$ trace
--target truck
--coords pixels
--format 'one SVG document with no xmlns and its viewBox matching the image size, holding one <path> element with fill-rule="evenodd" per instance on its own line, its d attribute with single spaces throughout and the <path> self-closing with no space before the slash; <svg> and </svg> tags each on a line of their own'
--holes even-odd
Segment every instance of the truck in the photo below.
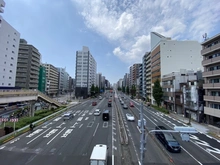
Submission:
<svg viewBox="0 0 220 165">
<path fill-rule="evenodd" d="M 107 165 L 107 152 L 108 148 L 107 145 L 103 144 L 98 144 L 94 146 L 92 153 L 90 157 L 90 165 Z"/>
</svg>

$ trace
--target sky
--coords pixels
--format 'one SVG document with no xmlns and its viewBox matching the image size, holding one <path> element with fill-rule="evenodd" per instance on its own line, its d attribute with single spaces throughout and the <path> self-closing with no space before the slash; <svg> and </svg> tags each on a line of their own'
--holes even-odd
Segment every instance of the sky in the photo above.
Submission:
<svg viewBox="0 0 220 165">
<path fill-rule="evenodd" d="M 38 49 L 42 56 L 42 62 L 51 64 L 57 67 L 65 68 L 71 77 L 75 78 L 76 51 L 81 50 L 83 46 L 87 46 L 97 63 L 97 71 L 107 78 L 112 84 L 117 82 L 119 79 L 124 77 L 124 74 L 129 72 L 129 67 L 135 63 L 141 63 L 144 53 L 150 51 L 150 32 L 157 32 L 164 36 L 177 40 L 195 40 L 199 42 L 203 41 L 203 34 L 207 33 L 208 38 L 220 33 L 220 0 L 5 0 L 6 5 L 4 9 L 3 18 L 14 27 L 27 42 L 33 45 Z"/>
</svg>

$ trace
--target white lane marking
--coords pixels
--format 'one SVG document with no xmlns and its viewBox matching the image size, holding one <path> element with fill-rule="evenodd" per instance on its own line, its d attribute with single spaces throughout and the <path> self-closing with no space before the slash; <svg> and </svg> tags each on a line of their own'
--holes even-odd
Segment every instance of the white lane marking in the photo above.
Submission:
<svg viewBox="0 0 220 165">
<path fill-rule="evenodd" d="M 82 110 L 78 115 L 80 116 L 83 112 Z"/>
<path fill-rule="evenodd" d="M 83 117 L 80 117 L 76 120 L 78 121 L 82 121 Z"/>
<path fill-rule="evenodd" d="M 114 149 L 113 151 L 114 143 L 114 138 L 113 131 L 114 127 L 112 127 L 112 165 L 114 165 Z M 115 124 L 113 123 L 114 121 L 113 119 L 112 122 L 113 120 L 112 124 Z M 113 116 L 113 112 L 112 110 L 112 114 Z M 115 140 L 116 140 L 116 139 L 115 138 Z"/>
<path fill-rule="evenodd" d="M 62 123 L 58 126 L 55 128 L 62 128 L 60 127 L 66 123 L 64 122 Z"/>
<path fill-rule="evenodd" d="M 52 122 L 42 127 L 43 128 L 48 128 L 46 127 L 52 124 Z"/>
<path fill-rule="evenodd" d="M 85 112 L 84 114 L 81 115 L 84 116 L 85 116 Z"/>
<path fill-rule="evenodd" d="M 112 165 L 114 165 L 114 155 L 112 155 Z"/>
<path fill-rule="evenodd" d="M 33 141 L 37 139 L 39 137 L 50 129 L 51 129 L 51 127 L 49 128 L 39 135 L 27 143 L 28 144 L 29 144 Z"/>
<path fill-rule="evenodd" d="M 194 156 L 190 154 L 186 149 L 181 146 L 182 149 L 188 154 L 198 163 L 201 165 L 204 165 L 202 163 L 198 161 L 195 157 L 192 157 Z"/>
<path fill-rule="evenodd" d="M 58 121 L 63 117 L 59 117 L 53 120 L 54 121 Z"/>
<path fill-rule="evenodd" d="M 89 117 L 86 117 L 85 120 L 88 120 Z"/>
<path fill-rule="evenodd" d="M 78 127 L 80 128 L 84 125 L 82 124 Z"/>
<path fill-rule="evenodd" d="M 104 122 L 103 124 L 103 128 L 107 128 L 108 126 L 108 122 Z"/>
<path fill-rule="evenodd" d="M 152 121 L 149 117 L 146 117 L 148 116 L 144 114 L 144 116 L 150 120 L 156 127 L 158 125 Z"/>
<path fill-rule="evenodd" d="M 30 134 L 25 137 L 30 137 L 34 136 L 34 135 L 39 133 L 40 132 L 44 130 L 42 129 L 37 129 L 37 130 Z"/>
<path fill-rule="evenodd" d="M 15 139 L 9 143 L 11 144 L 19 140 L 21 138 L 17 138 Z"/>
<path fill-rule="evenodd" d="M 46 138 L 50 137 L 50 136 L 58 131 L 58 129 L 54 129 L 52 130 L 44 136 L 42 137 Z"/>
<path fill-rule="evenodd" d="M 212 139 L 214 138 L 206 134 L 205 135 L 211 139 Z"/>
<path fill-rule="evenodd" d="M 93 134 L 93 136 L 94 136 L 98 128 L 99 124 L 100 123 L 98 123 L 96 128 Z"/>
<path fill-rule="evenodd" d="M 61 131 L 50 140 L 47 144 L 47 145 L 50 144 L 61 132 L 67 127 L 64 127 Z"/>
<path fill-rule="evenodd" d="M 92 122 L 88 123 L 87 127 L 92 127 L 94 123 L 95 122 Z"/>
<path fill-rule="evenodd" d="M 141 131 L 139 127 L 137 126 L 138 131 L 141 133 Z"/>
<path fill-rule="evenodd" d="M 155 118 L 154 121 L 158 122 Z"/>
<path fill-rule="evenodd" d="M 5 148 L 7 146 L 2 146 L 0 149 L 1 150 Z"/>
<path fill-rule="evenodd" d="M 65 133 L 60 137 L 63 138 L 61 137 L 66 137 L 74 130 L 72 129 L 67 129 Z"/>
</svg>

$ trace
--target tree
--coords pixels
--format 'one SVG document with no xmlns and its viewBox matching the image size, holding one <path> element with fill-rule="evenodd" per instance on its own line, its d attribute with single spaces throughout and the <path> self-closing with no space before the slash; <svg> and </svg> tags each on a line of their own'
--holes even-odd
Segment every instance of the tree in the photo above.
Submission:
<svg viewBox="0 0 220 165">
<path fill-rule="evenodd" d="M 95 92 L 97 95 L 100 91 L 99 92 L 99 87 L 97 85 L 95 88 Z"/>
<path fill-rule="evenodd" d="M 160 81 L 158 79 L 154 82 L 153 91 L 153 96 L 157 104 L 157 106 L 160 106 L 161 104 L 163 93 L 162 88 L 160 84 Z"/>
<path fill-rule="evenodd" d="M 94 96 L 95 94 L 95 87 L 93 83 L 90 90 L 91 94 L 91 96 Z"/>
<path fill-rule="evenodd" d="M 131 88 L 131 91 L 132 99 L 135 95 L 136 97 L 136 88 L 134 84 L 133 84 Z"/>
<path fill-rule="evenodd" d="M 121 88 L 119 86 L 117 90 L 120 91 L 121 91 Z"/>
<path fill-rule="evenodd" d="M 129 87 L 130 86 L 127 86 L 126 88 L 126 92 L 129 96 L 129 90 L 130 92 Z"/>
<path fill-rule="evenodd" d="M 125 87 L 123 85 L 122 90 L 122 92 L 125 93 Z"/>
</svg>

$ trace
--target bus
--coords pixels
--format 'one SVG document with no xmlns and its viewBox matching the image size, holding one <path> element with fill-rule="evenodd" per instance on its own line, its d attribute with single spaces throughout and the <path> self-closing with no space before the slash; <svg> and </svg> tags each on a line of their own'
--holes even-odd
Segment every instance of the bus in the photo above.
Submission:
<svg viewBox="0 0 220 165">
<path fill-rule="evenodd" d="M 107 145 L 103 144 L 98 144 L 94 146 L 92 153 L 90 157 L 90 165 L 107 165 L 107 159 L 108 149 Z"/>
<path fill-rule="evenodd" d="M 104 121 L 108 121 L 110 117 L 109 114 L 109 110 L 105 110 L 102 115 L 103 122 Z"/>
</svg>

